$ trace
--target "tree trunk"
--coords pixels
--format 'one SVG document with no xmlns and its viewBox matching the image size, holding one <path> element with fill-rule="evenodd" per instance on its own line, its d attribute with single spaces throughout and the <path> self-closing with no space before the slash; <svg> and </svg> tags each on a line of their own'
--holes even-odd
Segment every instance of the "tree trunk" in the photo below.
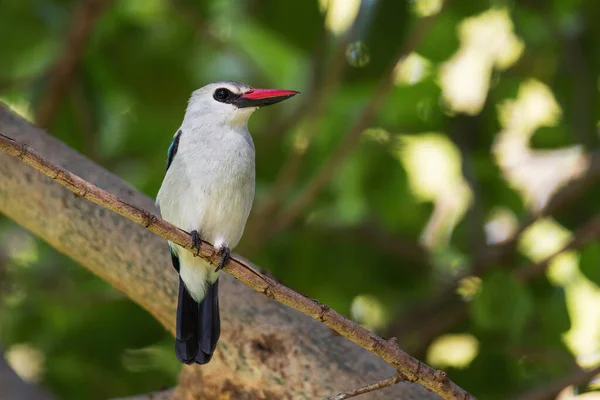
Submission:
<svg viewBox="0 0 600 400">
<path fill-rule="evenodd" d="M 296 311 L 264 297 L 224 274 L 221 279 L 221 304 L 222 333 L 216 354 L 209 365 L 184 367 L 173 399 L 212 399 L 221 398 L 244 399 L 314 399 L 359 387 L 393 375 L 395 370 L 380 358 L 336 334 L 320 323 Z M 177 285 L 176 274 L 171 266 L 167 245 L 164 240 L 130 221 L 99 206 L 80 198 L 8 154 L 0 153 L 0 212 L 36 234 L 58 250 L 72 258 L 124 293 L 147 310 L 170 331 L 174 332 Z M 147 210 L 156 211 L 153 201 L 126 183 L 0 105 L 0 132 L 27 145 L 59 165 L 127 201 Z M 418 384 L 402 383 L 395 386 L 364 395 L 364 399 L 439 399 Z M 149 173 L 163 174 L 162 165 Z"/>
</svg>

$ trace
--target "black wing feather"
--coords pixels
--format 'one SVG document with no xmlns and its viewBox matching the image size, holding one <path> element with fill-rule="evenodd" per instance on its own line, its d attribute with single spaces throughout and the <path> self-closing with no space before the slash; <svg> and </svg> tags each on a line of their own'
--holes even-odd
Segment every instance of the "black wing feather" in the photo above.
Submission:
<svg viewBox="0 0 600 400">
<path fill-rule="evenodd" d="M 178 130 L 174 137 L 173 141 L 169 147 L 168 150 L 168 157 L 166 170 L 168 170 L 178 150 L 178 147 L 180 138 L 182 131 L 180 130 L 182 129 Z"/>
</svg>

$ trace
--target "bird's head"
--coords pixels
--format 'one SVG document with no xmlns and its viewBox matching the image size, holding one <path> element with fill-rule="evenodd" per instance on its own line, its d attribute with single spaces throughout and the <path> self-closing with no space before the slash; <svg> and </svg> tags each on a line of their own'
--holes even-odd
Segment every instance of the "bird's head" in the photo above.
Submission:
<svg viewBox="0 0 600 400">
<path fill-rule="evenodd" d="M 209 119 L 216 124 L 223 124 L 231 126 L 237 126 L 246 125 L 251 114 L 260 107 L 271 105 L 287 99 L 299 93 L 291 90 L 269 89 L 256 89 L 240 82 L 225 81 L 209 84 L 193 92 L 189 102 L 187 112 L 204 119 Z"/>
</svg>

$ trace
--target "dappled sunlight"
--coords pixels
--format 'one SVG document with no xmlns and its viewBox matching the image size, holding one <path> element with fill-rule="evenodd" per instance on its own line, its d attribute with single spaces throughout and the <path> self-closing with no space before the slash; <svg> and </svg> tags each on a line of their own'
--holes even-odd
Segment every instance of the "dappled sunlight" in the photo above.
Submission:
<svg viewBox="0 0 600 400">
<path fill-rule="evenodd" d="M 467 277 L 460 279 L 456 292 L 464 301 L 470 301 L 480 292 L 482 284 L 482 278 L 475 276 L 467 276 Z"/>
<path fill-rule="evenodd" d="M 580 365 L 585 366 L 594 366 L 599 364 L 597 357 L 588 357 L 600 351 L 598 340 L 600 333 L 600 288 L 584 276 L 579 270 L 579 254 L 575 251 L 568 251 L 554 258 L 547 269 L 546 274 L 551 283 L 564 289 L 568 311 L 571 321 L 571 327 L 564 337 L 565 342 L 571 351 L 575 354 Z M 518 249 L 535 262 L 539 262 L 550 256 L 562 248 L 572 236 L 570 232 L 550 218 L 546 218 L 535 223 L 523 233 Z"/>
<path fill-rule="evenodd" d="M 482 109 L 489 87 L 489 82 L 491 75 L 491 68 L 489 64 L 485 62 L 475 50 L 465 49 L 458 53 L 447 63 L 442 66 L 440 72 L 440 82 L 442 89 L 443 99 L 447 106 L 453 111 L 463 112 L 472 115 L 478 114 Z"/>
<path fill-rule="evenodd" d="M 492 210 L 488 219 L 485 224 L 486 241 L 489 245 L 494 244 L 501 243 L 511 238 L 517 230 L 519 222 L 515 214 L 508 208 L 503 207 Z"/>
<path fill-rule="evenodd" d="M 123 13 L 127 15 L 127 17 L 140 23 L 149 24 L 160 24 L 164 19 L 163 17 L 169 6 L 168 1 L 164 0 L 130 0 L 123 2 L 117 2 L 118 6 Z"/>
<path fill-rule="evenodd" d="M 29 267 L 38 261 L 39 255 L 38 244 L 33 236 L 25 231 L 21 230 L 13 230 L 3 236 L 2 238 L 5 243 L 6 252 L 9 260 L 15 265 L 21 267 Z"/>
<path fill-rule="evenodd" d="M 600 366 L 600 348 L 598 351 L 580 356 L 577 359 L 580 365 L 589 366 L 591 367 Z M 591 382 L 591 386 L 595 388 L 596 390 L 600 390 L 600 374 L 595 380 Z"/>
<path fill-rule="evenodd" d="M 378 300 L 375 296 L 369 295 L 359 295 L 354 297 L 352 301 L 350 310 L 352 318 L 368 329 L 376 331 L 386 325 L 389 319 L 384 306 L 382 302 Z"/>
<path fill-rule="evenodd" d="M 326 13 L 326 19 L 325 24 L 327 29 L 337 34 L 342 34 L 351 26 L 357 17 L 361 2 L 360 0 L 318 0 L 322 11 Z"/>
<path fill-rule="evenodd" d="M 528 207 L 534 210 L 542 209 L 555 191 L 568 181 L 582 174 L 588 166 L 589 160 L 581 146 L 573 146 L 555 150 L 535 150 L 530 148 L 529 142 L 533 134 L 538 128 L 556 125 L 560 117 L 561 110 L 553 95 L 552 91 L 545 85 L 535 80 L 529 80 L 521 85 L 516 99 L 506 101 L 498 107 L 499 120 L 503 129 L 496 137 L 493 147 L 493 152 L 500 167 L 509 184 L 521 193 Z"/>
<path fill-rule="evenodd" d="M 478 114 L 482 108 L 489 89 L 491 75 L 494 68 L 500 70 L 506 69 L 516 62 L 524 50 L 524 43 L 513 33 L 513 24 L 506 9 L 492 9 L 474 17 L 464 19 L 459 26 L 458 31 L 461 48 L 440 68 L 440 82 L 444 101 L 451 110 L 457 112 L 462 112 L 472 115 Z"/>
<path fill-rule="evenodd" d="M 524 231 L 519 242 L 519 250 L 535 262 L 539 262 L 556 252 L 566 244 L 571 237 L 571 232 L 554 221 L 553 219 L 545 218 L 537 221 L 530 227 Z"/>
<path fill-rule="evenodd" d="M 473 335 L 467 334 L 446 334 L 435 339 L 428 349 L 426 359 L 427 363 L 437 368 L 446 368 L 450 367 L 462 369 L 468 367 L 470 363 L 474 360 L 478 353 L 479 347 L 479 341 Z"/>
<path fill-rule="evenodd" d="M 600 344 L 599 344 L 600 332 L 600 288 L 588 279 L 577 269 L 572 279 L 564 285 L 567 305 L 571 319 L 572 326 L 565 336 L 566 343 L 576 356 L 579 364 L 588 367 L 594 367 L 599 365 L 598 359 L 591 358 L 585 356 L 600 351 Z"/>
<path fill-rule="evenodd" d="M 294 134 L 293 148 L 294 152 L 301 154 L 306 152 L 310 144 L 310 133 L 303 127 L 299 127 Z"/>
<path fill-rule="evenodd" d="M 427 59 L 417 53 L 413 52 L 398 62 L 395 67 L 394 74 L 395 84 L 399 86 L 406 85 L 413 85 L 420 82 L 422 80 L 430 73 L 432 63 Z"/>
<path fill-rule="evenodd" d="M 600 400 L 600 392 L 594 391 L 596 392 L 590 392 L 579 394 L 579 390 L 576 386 L 570 385 L 562 390 L 556 398 L 556 400 Z"/>
<path fill-rule="evenodd" d="M 13 370 L 24 380 L 30 382 L 38 382 L 43 375 L 45 358 L 44 354 L 38 349 L 29 344 L 19 344 L 12 346 L 6 350 L 5 355 L 6 360 Z"/>
<path fill-rule="evenodd" d="M 434 202 L 434 210 L 420 238 L 421 243 L 428 248 L 433 248 L 447 244 L 454 228 L 463 216 L 472 198 L 471 190 L 461 174 L 461 158 L 459 150 L 445 135 L 438 133 L 426 133 L 424 134 L 398 137 L 398 145 L 396 153 L 407 172 L 410 188 L 416 198 L 421 201 Z"/>
<path fill-rule="evenodd" d="M 392 135 L 386 130 L 382 128 L 367 128 L 362 134 L 362 138 L 369 140 L 372 140 L 376 142 L 381 144 L 385 144 L 389 143 L 392 139 Z"/>
<path fill-rule="evenodd" d="M 561 110 L 559 104 L 557 103 L 551 90 L 548 86 L 534 79 L 529 79 L 521 84 L 516 99 L 512 100 L 507 100 L 498 106 L 498 113 L 500 123 L 505 130 L 505 135 L 514 135 L 520 137 L 530 138 L 538 127 L 553 126 L 557 124 L 561 116 Z"/>
<path fill-rule="evenodd" d="M 5 104 L 16 113 L 28 121 L 33 122 L 34 120 L 34 113 L 30 102 L 24 98 L 17 98 L 19 99 L 4 97 L 0 97 L 0 102 L 3 102 Z"/>
<path fill-rule="evenodd" d="M 426 17 L 434 15 L 441 11 L 443 4 L 443 0 L 412 0 L 412 6 L 413 12 L 417 15 L 421 17 Z"/>
</svg>

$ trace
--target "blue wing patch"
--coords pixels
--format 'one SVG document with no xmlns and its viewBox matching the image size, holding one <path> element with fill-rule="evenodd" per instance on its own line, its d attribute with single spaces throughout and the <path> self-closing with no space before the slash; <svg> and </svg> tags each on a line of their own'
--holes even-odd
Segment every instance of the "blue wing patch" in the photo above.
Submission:
<svg viewBox="0 0 600 400">
<path fill-rule="evenodd" d="M 168 150 L 168 157 L 166 170 L 168 170 L 178 150 L 178 147 L 180 138 L 182 131 L 178 130 L 174 137 L 173 141 L 169 147 Z"/>
</svg>

